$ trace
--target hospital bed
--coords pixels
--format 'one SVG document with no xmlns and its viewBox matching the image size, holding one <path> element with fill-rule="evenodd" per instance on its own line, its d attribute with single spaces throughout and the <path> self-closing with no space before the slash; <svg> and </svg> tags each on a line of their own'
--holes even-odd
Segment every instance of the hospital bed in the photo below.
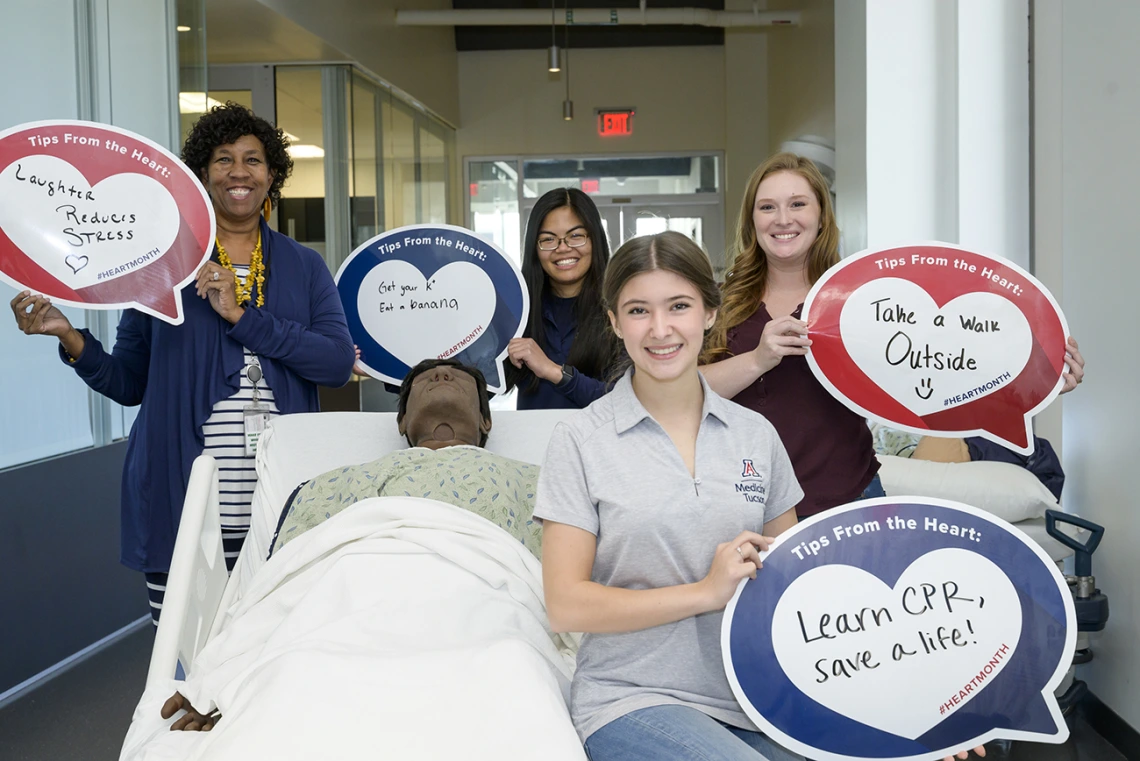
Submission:
<svg viewBox="0 0 1140 761">
<path fill-rule="evenodd" d="M 171 566 L 162 615 L 150 663 L 146 691 L 137 709 L 120 758 L 133 760 L 192 757 L 194 738 L 161 737 L 170 722 L 159 719 L 158 706 L 185 683 L 173 679 L 180 663 L 193 678 L 196 658 L 207 644 L 224 637 L 235 622 L 230 615 L 241 608 L 266 560 L 282 509 L 298 484 L 338 467 L 371 461 L 408 445 L 397 432 L 395 414 L 332 412 L 283 416 L 274 420 L 260 441 L 257 459 L 258 483 L 253 497 L 250 531 L 232 576 L 227 575 L 222 553 L 218 511 L 218 470 L 214 459 L 203 455 L 194 464 Z M 571 724 L 566 706 L 576 644 L 573 638 L 546 633 L 564 663 L 525 674 L 529 714 L 514 717 L 502 731 L 511 733 L 516 744 L 530 738 L 542 744 L 533 748 L 542 758 L 583 760 L 585 756 Z M 486 449 L 516 460 L 540 464 L 553 428 L 567 411 L 496 412 Z M 392 758 L 444 758 L 432 749 L 394 745 L 382 738 L 376 744 Z M 490 531 L 507 534 L 478 516 L 429 502 L 485 524 Z M 472 716 L 494 708 L 479 704 L 479 695 L 468 696 Z M 441 696 L 454 699 L 455 683 L 439 684 Z M 481 758 L 478 739 L 462 754 L 467 758 Z M 507 660 L 526 669 L 527 654 Z M 456 730 L 453 720 L 439 719 L 439 728 Z M 343 523 L 351 511 L 319 527 Z M 494 696 L 496 684 L 490 683 L 482 693 Z M 522 553 L 539 569 L 538 561 L 523 548 Z M 274 555 L 275 565 L 287 554 L 283 551 Z M 293 540 L 286 550 L 305 541 Z M 226 726 L 224 717 L 215 733 Z"/>
<path fill-rule="evenodd" d="M 208 456 L 199 457 L 194 466 L 174 552 L 162 616 L 148 672 L 147 693 L 139 705 L 123 754 L 123 759 L 151 758 L 137 753 L 138 739 L 170 723 L 158 719 L 156 699 L 168 697 L 180 684 L 172 679 L 180 662 L 192 674 L 194 660 L 205 645 L 223 633 L 258 571 L 264 566 L 282 508 L 298 484 L 337 467 L 370 461 L 407 445 L 396 431 L 395 413 L 316 413 L 285 416 L 276 419 L 261 439 L 257 460 L 258 482 L 253 499 L 250 531 L 232 578 L 225 572 L 218 515 L 218 473 L 216 463 Z M 918 494 L 962 501 L 981 507 L 1015 524 L 1041 545 L 1055 561 L 1062 561 L 1072 551 L 1046 534 L 1044 512 L 1056 504 L 1047 489 L 1029 472 L 1005 463 L 978 462 L 948 465 L 880 455 L 883 483 L 888 496 Z M 498 411 L 486 448 L 516 460 L 540 464 L 552 429 L 568 411 Z M 584 758 L 570 728 L 566 748 L 566 758 Z M 570 727 L 564 703 L 560 708 L 564 725 L 559 732 Z M 572 663 L 573 645 L 563 648 L 564 656 Z"/>
</svg>

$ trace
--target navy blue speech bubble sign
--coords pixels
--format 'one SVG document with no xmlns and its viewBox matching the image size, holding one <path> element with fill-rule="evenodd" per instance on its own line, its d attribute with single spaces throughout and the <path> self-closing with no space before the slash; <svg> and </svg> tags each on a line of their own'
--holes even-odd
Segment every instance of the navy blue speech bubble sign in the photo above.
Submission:
<svg viewBox="0 0 1140 761">
<path fill-rule="evenodd" d="M 994 516 L 967 505 L 932 498 L 904 497 L 867 500 L 814 516 L 782 535 L 766 556 L 756 579 L 743 582 L 726 610 L 722 630 L 722 650 L 729 682 L 744 711 L 764 732 L 787 747 L 819 761 L 847 761 L 851 759 L 933 759 L 998 738 L 1062 743 L 1069 733 L 1052 692 L 1063 678 L 1075 646 L 1076 629 L 1073 602 L 1063 578 L 1046 553 L 1021 532 Z M 854 566 L 892 587 L 913 563 L 931 552 L 949 548 L 977 553 L 996 565 L 1013 586 L 1021 607 L 1021 635 L 999 672 L 955 706 L 949 716 L 913 740 L 855 720 L 821 704 L 795 686 L 779 662 L 773 642 L 773 618 L 784 590 L 807 572 L 830 566 Z M 936 658 L 908 657 L 908 679 L 924 680 L 924 668 L 938 668 Z M 881 528 L 836 539 L 834 533 L 856 525 L 869 526 L 875 521 Z M 956 535 L 927 528 L 927 521 L 960 527 Z M 828 546 L 811 548 L 808 543 L 822 535 L 832 538 Z M 888 518 L 898 527 L 913 519 L 917 528 L 888 529 Z M 845 600 L 837 589 L 837 605 L 859 606 L 858 600 Z M 876 694 L 865 694 L 862 707 L 876 702 Z M 977 670 L 960 675 L 964 687 Z M 905 679 L 892 686 L 905 693 Z M 816 634 L 803 629 L 805 643 Z"/>
<path fill-rule="evenodd" d="M 529 309 L 529 298 L 520 272 L 500 249 L 466 229 L 448 225 L 412 225 L 388 231 L 360 245 L 342 265 L 335 277 L 351 334 L 360 351 L 360 363 L 371 376 L 398 385 L 413 365 L 424 359 L 447 357 L 482 370 L 491 391 L 505 392 L 503 361 L 509 341 L 523 332 Z M 480 303 L 476 320 L 469 305 L 476 300 Z"/>
</svg>

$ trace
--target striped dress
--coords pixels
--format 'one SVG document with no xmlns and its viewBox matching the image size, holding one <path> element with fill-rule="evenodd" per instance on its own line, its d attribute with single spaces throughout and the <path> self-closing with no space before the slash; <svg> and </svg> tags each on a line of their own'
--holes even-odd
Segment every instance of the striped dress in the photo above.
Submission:
<svg viewBox="0 0 1140 761">
<path fill-rule="evenodd" d="M 253 385 L 245 371 L 240 377 L 240 388 L 235 394 L 216 403 L 202 428 L 205 443 L 203 453 L 211 456 L 217 461 L 219 472 L 219 498 L 222 538 L 227 570 L 232 571 L 249 529 L 252 499 L 257 479 L 254 457 L 245 455 L 243 409 L 252 403 Z M 167 573 L 147 573 L 146 578 L 153 622 L 157 626 L 166 586 Z M 263 377 L 258 383 L 259 403 L 270 412 L 270 418 L 279 414 L 272 391 Z M 259 361 L 248 348 L 244 348 L 246 366 Z M 244 279 L 248 273 L 248 268 L 237 266 L 238 277 Z"/>
</svg>

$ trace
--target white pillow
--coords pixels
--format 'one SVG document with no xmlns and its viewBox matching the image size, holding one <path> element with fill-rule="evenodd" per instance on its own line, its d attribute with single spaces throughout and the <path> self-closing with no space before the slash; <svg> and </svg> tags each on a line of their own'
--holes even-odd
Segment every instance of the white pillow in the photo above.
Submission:
<svg viewBox="0 0 1140 761">
<path fill-rule="evenodd" d="M 1051 492 L 1028 470 L 1008 463 L 988 461 L 978 461 L 963 463 L 941 463 L 879 454 L 878 458 L 882 466 L 879 473 L 885 491 L 888 496 L 915 495 L 953 500 L 977 507 L 1011 523 L 1042 517 L 1047 509 L 1057 508 L 1058 504 Z"/>
</svg>

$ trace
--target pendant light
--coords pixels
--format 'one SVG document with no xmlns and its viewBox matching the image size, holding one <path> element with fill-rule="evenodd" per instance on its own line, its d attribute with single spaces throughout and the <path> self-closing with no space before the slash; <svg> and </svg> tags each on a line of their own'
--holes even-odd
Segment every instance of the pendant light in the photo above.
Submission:
<svg viewBox="0 0 1140 761">
<path fill-rule="evenodd" d="M 564 39 L 566 73 L 565 71 L 566 91 L 565 99 L 563 102 L 563 119 L 570 122 L 573 118 L 573 103 L 570 96 L 569 28 L 570 24 L 569 0 L 566 1 L 566 21 Z"/>
<path fill-rule="evenodd" d="M 555 73 L 560 71 L 560 50 L 556 43 L 555 0 L 552 0 L 552 43 L 548 50 L 548 72 Z"/>
</svg>

